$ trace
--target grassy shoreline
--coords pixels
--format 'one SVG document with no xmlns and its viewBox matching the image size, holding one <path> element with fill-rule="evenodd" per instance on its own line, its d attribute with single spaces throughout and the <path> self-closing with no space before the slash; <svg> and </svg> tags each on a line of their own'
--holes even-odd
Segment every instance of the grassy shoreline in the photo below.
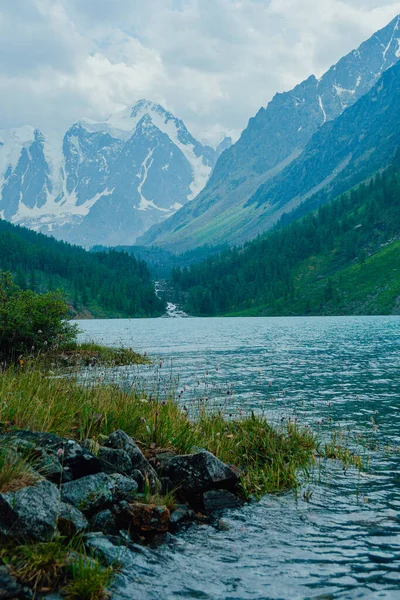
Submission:
<svg viewBox="0 0 400 600">
<path fill-rule="evenodd" d="M 113 431 L 121 429 L 135 440 L 145 456 L 150 459 L 161 451 L 171 451 L 179 455 L 208 450 L 223 462 L 234 467 L 240 475 L 239 494 L 245 499 L 296 489 L 302 477 L 307 475 L 324 451 L 315 433 L 308 427 L 299 425 L 296 420 L 287 419 L 278 426 L 272 426 L 264 416 L 251 413 L 234 417 L 223 410 L 201 407 L 192 419 L 186 407 L 182 406 L 173 388 L 155 386 L 156 391 L 143 389 L 142 385 L 133 385 L 127 390 L 105 380 L 92 379 L 82 382 L 79 376 L 87 358 L 97 355 L 97 365 L 109 366 L 148 363 L 149 359 L 130 350 L 108 349 L 93 345 L 72 345 L 9 368 L 0 374 L 0 435 L 23 429 L 35 432 L 46 432 L 77 441 L 90 440 L 97 446 Z M 88 553 L 82 537 L 63 537 L 58 534 L 47 542 L 31 544 L 0 538 L 0 562 L 17 581 L 33 589 L 34 598 L 41 597 L 43 590 L 52 591 L 62 589 L 67 600 L 101 600 L 107 597 L 107 591 L 119 567 L 107 564 Z M 325 446 L 325 456 L 358 465 L 355 459 L 345 445 L 336 441 Z M 0 494 L 11 488 L 14 467 L 24 470 L 24 466 L 17 462 L 14 466 L 2 458 L 0 453 Z M 174 497 L 152 496 L 146 502 L 166 506 Z M 66 371 L 63 353 L 73 358 L 67 362 L 76 369 Z"/>
</svg>

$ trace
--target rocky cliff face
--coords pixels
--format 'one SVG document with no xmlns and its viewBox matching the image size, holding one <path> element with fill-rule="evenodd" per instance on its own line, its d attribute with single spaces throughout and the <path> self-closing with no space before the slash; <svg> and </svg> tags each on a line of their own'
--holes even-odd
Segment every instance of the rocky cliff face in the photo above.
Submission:
<svg viewBox="0 0 400 600">
<path fill-rule="evenodd" d="M 71 242 L 88 246 L 97 243 L 108 245 L 134 243 L 137 237 L 152 225 L 169 216 L 199 193 L 206 183 L 220 151 L 201 144 L 189 133 L 183 122 L 157 104 L 142 100 L 132 108 L 110 116 L 106 122 L 83 121 L 72 126 L 65 134 L 61 144 L 31 127 L 0 132 L 0 217 Z"/>
<path fill-rule="evenodd" d="M 250 120 L 239 141 L 222 154 L 207 185 L 197 198 L 175 214 L 172 218 L 153 228 L 138 241 L 145 244 L 153 243 L 180 250 L 208 243 L 239 242 L 249 238 L 263 227 L 255 228 L 247 203 L 259 187 L 269 180 L 275 178 L 300 156 L 315 133 L 327 123 L 333 121 L 366 94 L 376 83 L 385 71 L 397 63 L 400 56 L 400 17 L 396 17 L 391 23 L 338 62 L 319 80 L 312 76 L 289 92 L 276 95 L 266 108 L 261 108 L 255 117 Z"/>
</svg>

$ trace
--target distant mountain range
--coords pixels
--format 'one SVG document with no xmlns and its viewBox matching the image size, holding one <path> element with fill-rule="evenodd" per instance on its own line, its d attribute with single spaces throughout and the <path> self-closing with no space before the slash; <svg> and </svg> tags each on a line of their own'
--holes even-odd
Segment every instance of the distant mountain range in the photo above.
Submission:
<svg viewBox="0 0 400 600">
<path fill-rule="evenodd" d="M 400 67 L 397 63 L 400 57 L 400 16 L 342 59 L 319 80 L 312 76 L 289 92 L 276 95 L 266 108 L 262 108 L 250 121 L 238 142 L 225 151 L 218 160 L 210 180 L 199 195 L 168 219 L 150 229 L 138 240 L 138 244 L 159 246 L 175 251 L 182 251 L 206 244 L 241 243 L 270 228 L 284 214 L 289 212 L 317 194 L 320 198 L 314 205 L 325 201 L 387 165 L 400 145 Z"/>
<path fill-rule="evenodd" d="M 60 141 L 49 138 L 33 127 L 27 126 L 19 129 L 0 131 L 0 217 L 17 224 L 81 245 L 88 246 L 100 243 L 104 245 L 131 244 L 152 225 L 165 219 L 198 194 L 206 183 L 220 153 L 232 143 L 226 137 L 216 149 L 203 145 L 190 134 L 183 122 L 159 105 L 142 99 L 134 107 L 110 116 L 105 122 L 83 121 L 73 125 Z"/>
</svg>

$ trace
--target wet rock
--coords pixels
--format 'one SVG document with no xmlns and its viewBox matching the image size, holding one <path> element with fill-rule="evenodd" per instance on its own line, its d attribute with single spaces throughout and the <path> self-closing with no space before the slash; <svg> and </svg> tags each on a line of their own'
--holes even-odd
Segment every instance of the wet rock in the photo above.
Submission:
<svg viewBox="0 0 400 600">
<path fill-rule="evenodd" d="M 159 483 L 157 478 L 157 474 L 134 441 L 131 437 L 121 430 L 117 430 L 108 436 L 103 442 L 103 446 L 110 448 L 124 450 L 130 458 L 132 470 L 139 470 L 149 481 L 150 485 L 153 489 L 158 487 Z"/>
<path fill-rule="evenodd" d="M 101 471 L 101 466 L 98 458 L 74 441 L 65 439 L 53 434 L 34 432 L 27 430 L 12 431 L 4 437 L 11 439 L 12 443 L 18 443 L 18 440 L 31 444 L 31 450 L 38 453 L 49 470 L 45 475 L 47 479 L 58 483 L 61 477 L 61 482 L 68 482 L 92 474 L 97 473 Z"/>
<path fill-rule="evenodd" d="M 125 475 L 130 475 L 133 470 L 131 459 L 129 454 L 122 449 L 103 447 L 100 447 L 97 455 L 100 462 L 101 468 L 102 471 L 109 474 L 114 473 L 119 473 Z"/>
<path fill-rule="evenodd" d="M 91 523 L 91 527 L 93 531 L 100 531 L 107 534 L 111 534 L 115 535 L 118 534 L 118 529 L 115 515 L 108 508 L 98 513 L 92 518 Z"/>
<path fill-rule="evenodd" d="M 62 535 L 71 536 L 85 531 L 89 527 L 89 523 L 84 514 L 72 505 L 62 502 L 59 505 L 57 525 L 59 530 Z"/>
<path fill-rule="evenodd" d="M 112 490 L 114 486 L 114 481 L 108 474 L 102 473 L 90 475 L 80 479 L 65 483 L 61 487 L 61 497 L 64 502 L 71 504 L 86 515 L 90 515 L 108 505 L 112 503 Z"/>
<path fill-rule="evenodd" d="M 44 479 L 34 485 L 17 491 L 0 494 L 0 532 L 4 535 L 15 538 L 44 541 L 52 537 L 56 529 L 56 524 L 59 505 L 59 492 L 57 486 Z"/>
<path fill-rule="evenodd" d="M 204 509 L 209 513 L 223 510 L 228 509 L 232 509 L 237 508 L 243 505 L 243 502 L 236 496 L 230 492 L 221 488 L 216 490 L 210 490 L 204 493 L 203 496 Z"/>
<path fill-rule="evenodd" d="M 135 496 L 138 492 L 138 483 L 134 479 L 125 476 L 118 473 L 114 473 L 110 475 L 112 482 L 112 492 L 113 502 L 119 502 L 123 501 L 132 502 Z"/>
<path fill-rule="evenodd" d="M 168 530 L 170 517 L 170 513 L 167 507 L 163 506 L 158 506 L 153 504 L 134 503 L 124 508 L 123 515 L 126 529 L 132 528 L 142 532 L 165 532 Z"/>
<path fill-rule="evenodd" d="M 8 567 L 4 566 L 0 566 L 0 600 L 26 600 L 32 598 L 32 591 L 28 588 L 22 586 L 10 573 Z"/>
<path fill-rule="evenodd" d="M 220 531 L 229 531 L 231 528 L 228 522 L 222 519 L 219 519 L 216 525 L 216 529 Z"/>
<path fill-rule="evenodd" d="M 168 461 L 162 471 L 162 475 L 170 479 L 173 486 L 179 489 L 179 493 L 186 497 L 202 493 L 209 490 L 218 488 L 233 489 L 238 481 L 238 475 L 232 468 L 225 464 L 208 451 L 202 451 L 195 454 L 177 456 Z"/>
<path fill-rule="evenodd" d="M 170 519 L 170 523 L 172 527 L 180 525 L 183 523 L 193 521 L 195 518 L 195 512 L 185 505 L 177 505 L 171 514 Z"/>
</svg>

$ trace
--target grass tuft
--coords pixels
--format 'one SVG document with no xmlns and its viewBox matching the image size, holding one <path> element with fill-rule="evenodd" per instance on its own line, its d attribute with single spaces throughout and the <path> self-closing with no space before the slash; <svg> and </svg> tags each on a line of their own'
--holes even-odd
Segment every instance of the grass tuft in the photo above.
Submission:
<svg viewBox="0 0 400 600">
<path fill-rule="evenodd" d="M 25 487 L 33 485 L 38 481 L 39 475 L 35 473 L 27 460 L 6 444 L 2 443 L 0 446 L 0 493 L 15 492 Z"/>
<path fill-rule="evenodd" d="M 112 577 L 113 571 L 112 567 L 104 567 L 97 561 L 89 557 L 80 555 L 77 559 L 71 566 L 71 579 L 63 591 L 68 600 L 101 600 L 108 596 L 106 590 L 112 582 Z"/>
</svg>

